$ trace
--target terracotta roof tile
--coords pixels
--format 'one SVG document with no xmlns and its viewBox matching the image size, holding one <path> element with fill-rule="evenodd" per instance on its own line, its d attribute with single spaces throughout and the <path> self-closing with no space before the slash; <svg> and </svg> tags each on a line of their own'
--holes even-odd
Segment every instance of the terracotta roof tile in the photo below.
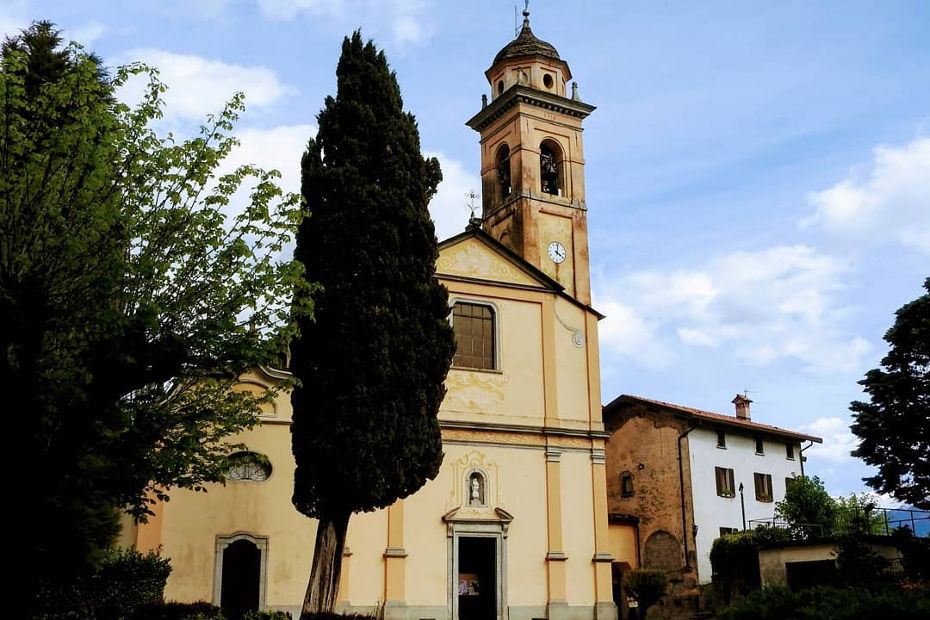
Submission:
<svg viewBox="0 0 930 620">
<path fill-rule="evenodd" d="M 812 441 L 818 443 L 822 443 L 822 438 L 773 426 L 718 413 L 711 412 L 658 400 L 625 394 L 620 396 L 605 407 L 605 411 L 619 401 L 636 401 L 647 404 L 651 404 L 687 414 L 693 417 L 711 422 L 726 424 L 727 426 L 744 428 L 748 431 L 763 432 Z"/>
</svg>

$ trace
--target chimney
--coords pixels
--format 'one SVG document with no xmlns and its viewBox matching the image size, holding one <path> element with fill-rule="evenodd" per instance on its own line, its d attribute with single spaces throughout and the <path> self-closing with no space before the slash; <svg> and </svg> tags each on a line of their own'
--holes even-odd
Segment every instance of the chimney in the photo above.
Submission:
<svg viewBox="0 0 930 620">
<path fill-rule="evenodd" d="M 735 405 L 736 417 L 740 419 L 751 420 L 750 411 L 750 404 L 752 401 L 747 397 L 745 395 L 737 394 L 735 398 L 731 402 Z"/>
</svg>

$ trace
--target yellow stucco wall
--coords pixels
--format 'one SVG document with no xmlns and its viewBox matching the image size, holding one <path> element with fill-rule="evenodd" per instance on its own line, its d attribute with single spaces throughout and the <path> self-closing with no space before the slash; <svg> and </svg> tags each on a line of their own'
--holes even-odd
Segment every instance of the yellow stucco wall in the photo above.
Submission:
<svg viewBox="0 0 930 620">
<path fill-rule="evenodd" d="M 595 552 L 593 500 L 593 491 L 591 477 L 591 460 L 590 453 L 576 452 L 564 452 L 561 456 L 561 464 L 563 484 L 563 501 L 562 510 L 564 551 L 568 558 L 566 562 L 566 588 L 567 600 L 573 605 L 593 605 L 595 601 L 594 566 L 593 559 Z"/>
<path fill-rule="evenodd" d="M 563 425 L 571 428 L 588 429 L 591 417 L 588 378 L 587 339 L 582 337 L 585 332 L 586 312 L 563 299 L 556 299 L 554 309 L 556 318 L 554 338 L 557 362 L 558 418 Z"/>
<path fill-rule="evenodd" d="M 287 604 L 302 598 L 312 555 L 315 533 L 315 523 L 297 512 L 290 503 L 293 481 L 294 462 L 290 452 L 289 426 L 267 424 L 242 434 L 241 439 L 250 449 L 268 456 L 273 468 L 272 476 L 265 482 L 229 481 L 225 486 L 211 485 L 206 493 L 177 490 L 171 491 L 171 501 L 165 505 L 162 523 L 162 540 L 165 555 L 171 558 L 173 570 L 166 589 L 166 598 L 178 600 L 213 600 L 216 537 L 242 533 L 268 538 L 266 604 L 271 605 Z"/>
<path fill-rule="evenodd" d="M 411 609 L 430 609 L 430 618 L 448 607 L 452 564 L 450 530 L 442 515 L 452 514 L 457 527 L 486 523 L 506 533 L 506 604 L 528 616 L 539 616 L 552 598 L 582 610 L 610 597 L 595 580 L 600 571 L 594 555 L 610 553 L 605 514 L 595 513 L 595 499 L 603 492 L 603 465 L 592 466 L 593 454 L 603 455 L 603 441 L 588 433 L 601 429 L 596 361 L 596 323 L 591 312 L 559 296 L 549 286 L 473 237 L 442 253 L 439 263 L 451 271 L 442 278 L 450 292 L 450 302 L 460 299 L 491 303 L 498 321 L 499 363 L 494 371 L 451 369 L 441 410 L 445 456 L 439 475 L 415 494 L 389 509 L 353 516 L 348 529 L 345 580 L 338 598 L 343 606 L 371 609 L 391 600 Z M 172 490 L 171 501 L 158 507 L 159 516 L 149 527 L 127 528 L 126 540 L 161 542 L 174 567 L 165 595 L 171 600 L 214 600 L 217 537 L 244 533 L 267 540 L 265 606 L 293 610 L 301 603 L 309 573 L 316 523 L 297 513 L 290 503 L 294 467 L 289 434 L 290 396 L 281 392 L 263 412 L 261 425 L 235 439 L 268 456 L 274 469 L 265 482 L 232 481 L 210 487 L 208 494 Z M 486 506 L 470 507 L 466 488 L 469 471 L 481 471 L 486 477 Z M 236 388 L 252 390 L 274 383 L 274 378 L 256 370 Z"/>
<path fill-rule="evenodd" d="M 615 562 L 624 562 L 628 564 L 633 568 L 638 567 L 636 533 L 636 529 L 634 525 L 630 524 L 615 524 L 613 523 L 609 525 L 609 548 Z"/>
</svg>

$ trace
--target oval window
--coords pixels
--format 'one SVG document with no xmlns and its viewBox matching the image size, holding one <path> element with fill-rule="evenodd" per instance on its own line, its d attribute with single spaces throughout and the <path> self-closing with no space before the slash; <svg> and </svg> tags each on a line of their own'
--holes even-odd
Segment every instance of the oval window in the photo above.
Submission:
<svg viewBox="0 0 930 620">
<path fill-rule="evenodd" d="M 543 82 L 545 87 L 549 89 L 553 88 L 554 81 L 551 75 L 546 73 L 543 77 Z"/>
</svg>

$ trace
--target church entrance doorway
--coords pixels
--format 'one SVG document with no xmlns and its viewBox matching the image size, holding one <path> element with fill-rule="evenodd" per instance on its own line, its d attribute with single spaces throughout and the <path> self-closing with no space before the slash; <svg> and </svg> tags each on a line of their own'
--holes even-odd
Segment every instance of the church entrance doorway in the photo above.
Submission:
<svg viewBox="0 0 930 620">
<path fill-rule="evenodd" d="M 458 582 L 457 586 L 458 620 L 495 620 L 498 615 L 498 537 L 461 536 L 457 538 L 458 548 Z"/>
<path fill-rule="evenodd" d="M 233 618 L 239 618 L 249 611 L 259 610 L 261 552 L 255 544 L 247 540 L 238 540 L 229 545 L 223 552 L 223 563 L 221 601 L 220 605 L 226 615 Z"/>
<path fill-rule="evenodd" d="M 238 533 L 228 536 L 218 536 L 216 540 L 216 553 L 214 581 L 213 603 L 223 609 L 225 617 L 233 619 L 241 618 L 247 612 L 263 609 L 265 602 L 265 567 L 268 544 L 267 538 L 244 533 Z"/>
</svg>

